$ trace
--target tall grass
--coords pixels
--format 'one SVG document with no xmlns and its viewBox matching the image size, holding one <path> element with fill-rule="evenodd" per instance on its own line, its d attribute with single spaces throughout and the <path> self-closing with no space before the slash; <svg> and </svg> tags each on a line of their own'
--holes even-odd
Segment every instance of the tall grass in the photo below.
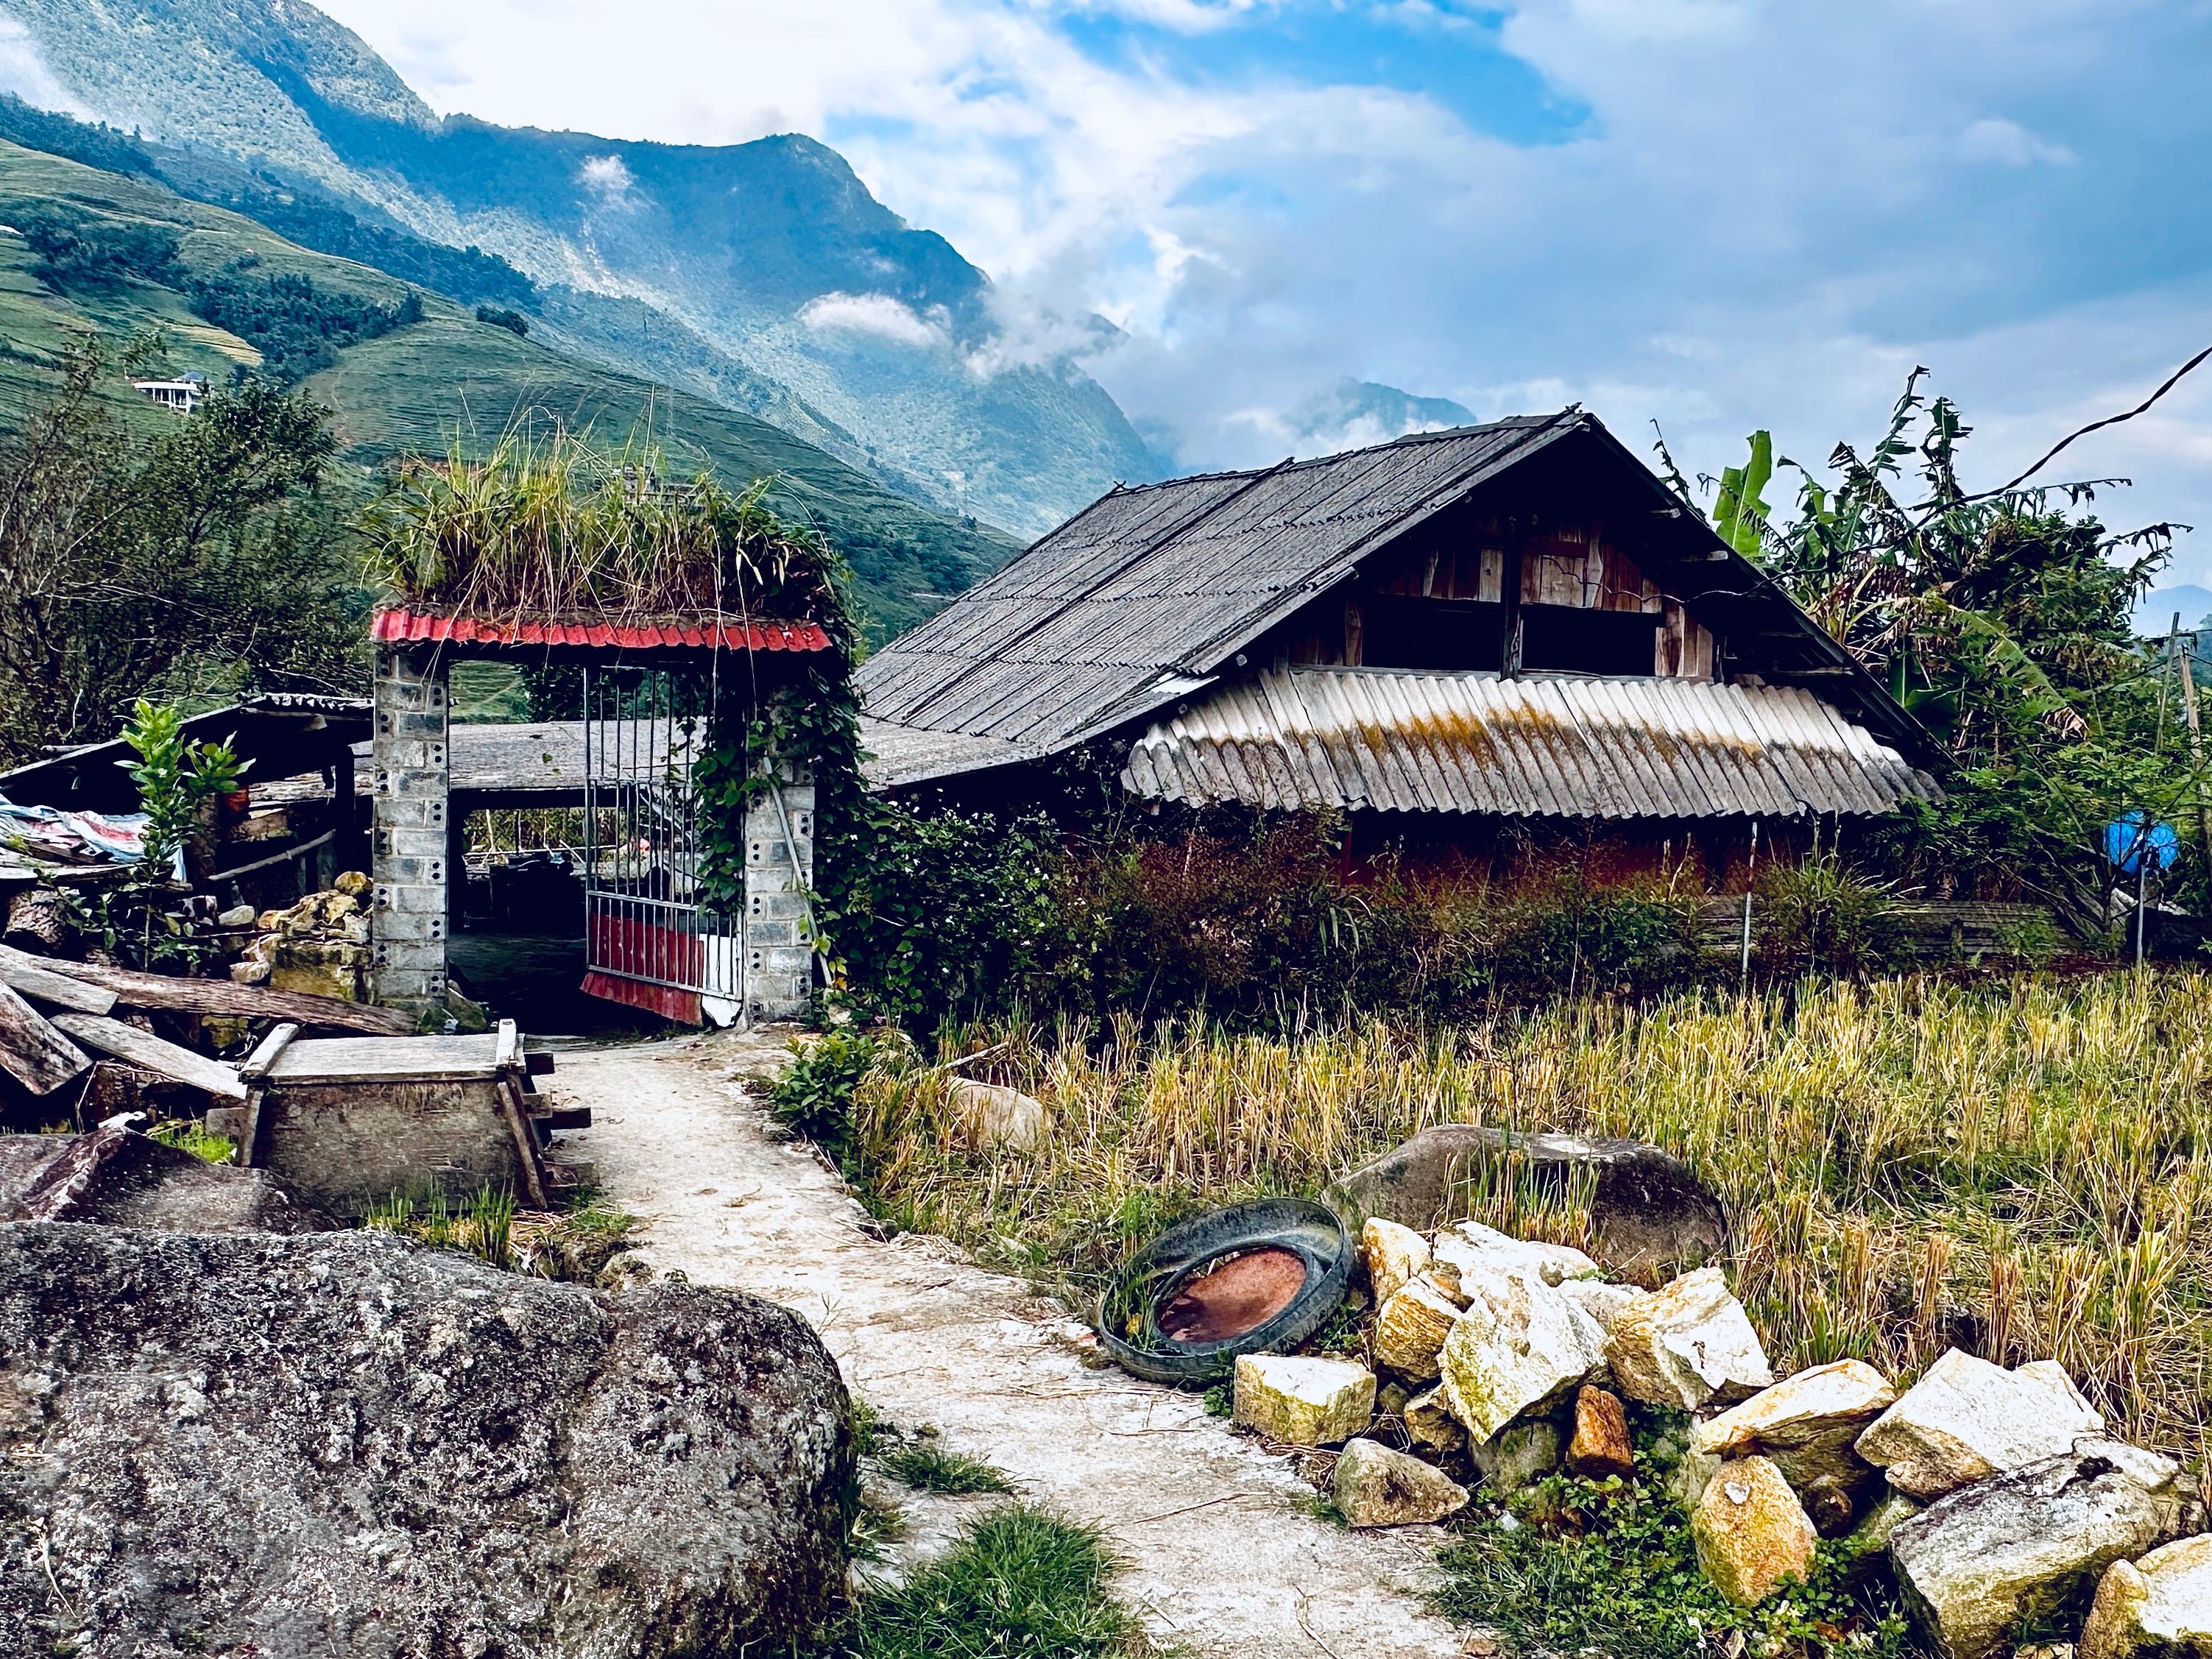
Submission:
<svg viewBox="0 0 2212 1659">
<path fill-rule="evenodd" d="M 827 597 L 835 558 L 819 536 L 787 527 L 766 507 L 767 480 L 733 494 L 705 472 L 671 487 L 660 482 L 663 458 L 641 444 L 607 451 L 558 426 L 543 437 L 526 427 L 508 430 L 482 459 L 471 459 L 455 439 L 444 462 L 410 464 L 371 520 L 369 574 L 379 587 L 413 602 L 488 616 L 651 617 L 713 614 L 799 616 Z"/>
<path fill-rule="evenodd" d="M 1802 987 L 1741 998 L 1696 992 L 1645 1006 L 1590 1000 L 1467 1027 L 1431 1028 L 1376 1019 L 1297 1041 L 1219 1035 L 1189 1024 L 948 1032 L 946 1056 L 1010 1036 L 987 1074 L 1039 1095 L 1050 1108 L 1051 1131 L 1036 1150 L 972 1151 L 941 1073 L 914 1062 L 879 1066 L 858 1091 L 851 1145 L 874 1203 L 902 1224 L 950 1235 L 1018 1269 L 1087 1286 L 1158 1224 L 1199 1206 L 1267 1193 L 1316 1193 L 1336 1174 L 1431 1124 L 1455 1121 L 1639 1137 L 1681 1156 L 1723 1197 L 1735 1228 L 1733 1275 L 1778 1365 L 1793 1368 L 1853 1355 L 1909 1377 L 1953 1344 L 2004 1363 L 2051 1356 L 2064 1364 L 2123 1434 L 2201 1462 L 2212 1324 L 2212 976 L 2195 973 L 2067 981 L 2027 977 L 1976 988 L 1921 979 Z M 1492 1218 L 1573 1241 L 1589 1224 L 1582 1197 L 1560 1206 L 1506 1181 L 1471 1194 Z"/>
</svg>

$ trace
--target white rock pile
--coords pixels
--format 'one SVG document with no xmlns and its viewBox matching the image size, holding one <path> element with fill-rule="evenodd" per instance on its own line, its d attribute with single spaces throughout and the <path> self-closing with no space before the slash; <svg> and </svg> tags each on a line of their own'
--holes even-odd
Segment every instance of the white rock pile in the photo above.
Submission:
<svg viewBox="0 0 2212 1659">
<path fill-rule="evenodd" d="M 1235 1420 L 1279 1445 L 1343 1448 L 1333 1472 L 1336 1507 L 1356 1528 L 1436 1522 L 1465 1506 L 1469 1492 L 1436 1465 L 1464 1459 L 1492 1496 L 1503 1498 L 1559 1469 L 1589 1478 L 1629 1474 L 1634 1455 L 1622 1400 L 1687 1413 L 1691 1423 L 1674 1480 L 1705 1574 L 1732 1601 L 1752 1606 L 1811 1573 L 1820 1540 L 1840 1539 L 1861 1559 L 1887 1550 L 1904 1601 L 1940 1659 L 1980 1659 L 2006 1652 L 2025 1626 L 2092 1601 L 2077 1659 L 2212 1658 L 2212 1534 L 2182 1537 L 2201 1521 L 2172 1461 L 2109 1438 L 2104 1419 L 2053 1361 L 2007 1369 L 1953 1349 L 1902 1394 L 1874 1367 L 1850 1358 L 1774 1378 L 1757 1334 L 1717 1268 L 1705 1267 L 1650 1291 L 1610 1282 L 1583 1252 L 1460 1223 L 1427 1237 L 1387 1220 L 1367 1222 L 1360 1249 L 1376 1309 L 1367 1365 L 1346 1359 L 1258 1356 L 1237 1362 Z"/>
</svg>

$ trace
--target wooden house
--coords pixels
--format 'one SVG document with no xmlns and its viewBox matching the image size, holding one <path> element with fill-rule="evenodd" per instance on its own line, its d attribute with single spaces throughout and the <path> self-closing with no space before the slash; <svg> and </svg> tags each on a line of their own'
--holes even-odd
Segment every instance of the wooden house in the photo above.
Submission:
<svg viewBox="0 0 2212 1659">
<path fill-rule="evenodd" d="M 1147 803 L 1341 811 L 1358 844 L 1458 858 L 1577 836 L 1632 865 L 1697 857 L 1719 879 L 1764 824 L 1769 845 L 1808 845 L 1815 825 L 1838 835 L 1936 793 L 1941 754 L 1911 718 L 1759 568 L 1729 546 L 1591 415 L 1574 409 L 1401 440 L 1342 455 L 1113 490 L 859 670 L 872 782 L 883 790 L 936 789 L 975 803 L 1042 798 L 1047 775 L 1071 753 L 1103 754 L 1126 791 Z"/>
</svg>

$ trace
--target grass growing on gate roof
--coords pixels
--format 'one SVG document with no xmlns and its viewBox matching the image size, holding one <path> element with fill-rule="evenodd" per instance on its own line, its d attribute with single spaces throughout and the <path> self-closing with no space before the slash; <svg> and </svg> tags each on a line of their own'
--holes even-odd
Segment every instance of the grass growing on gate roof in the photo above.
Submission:
<svg viewBox="0 0 2212 1659">
<path fill-rule="evenodd" d="M 1732 1277 L 1781 1369 L 1853 1356 L 1909 1377 L 1954 1344 L 2002 1363 L 2057 1358 L 2123 1435 L 2202 1463 L 2212 1316 L 2212 975 L 2174 974 L 2063 981 L 2029 976 L 1976 988 L 1922 979 L 1801 987 L 1795 996 L 1686 994 L 1646 1006 L 1588 1001 L 1463 1028 L 1425 1029 L 1373 1019 L 1297 1042 L 1212 1033 L 1191 1025 L 968 1031 L 947 1041 L 944 1058 L 1012 1038 L 972 1073 L 1038 1094 L 1049 1108 L 1049 1133 L 1036 1150 L 972 1151 L 941 1073 L 884 1048 L 855 1096 L 848 1154 L 880 1212 L 907 1227 L 944 1233 L 1015 1269 L 1088 1288 L 1159 1224 L 1202 1206 L 1266 1194 L 1318 1192 L 1330 1176 L 1432 1123 L 1459 1121 L 1644 1138 L 1680 1155 L 1723 1195 L 1736 1232 Z M 1573 1243 L 1587 1233 L 1587 1210 L 1504 1180 L 1482 1194 L 1485 1218 Z"/>
<path fill-rule="evenodd" d="M 444 462 L 413 462 L 370 519 L 368 573 L 377 586 L 406 600 L 491 616 L 602 614 L 614 618 L 706 613 L 830 614 L 836 556 L 817 533 L 786 527 L 765 505 L 766 481 L 733 493 L 704 472 L 670 488 L 659 481 L 664 458 L 644 445 L 605 451 L 558 425 L 542 436 L 526 428 L 510 428 L 481 459 L 470 459 L 456 437 Z"/>
</svg>

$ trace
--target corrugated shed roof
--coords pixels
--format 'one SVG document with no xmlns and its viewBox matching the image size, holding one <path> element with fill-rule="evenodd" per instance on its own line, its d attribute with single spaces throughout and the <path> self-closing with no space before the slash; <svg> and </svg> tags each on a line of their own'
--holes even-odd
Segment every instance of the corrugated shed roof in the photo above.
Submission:
<svg viewBox="0 0 2212 1659">
<path fill-rule="evenodd" d="M 732 625 L 726 617 L 700 617 L 608 622 L 603 617 L 496 617 L 388 607 L 375 612 L 370 629 L 371 638 L 380 642 L 444 642 L 479 647 L 670 648 L 812 652 L 830 649 L 831 641 L 814 622 L 755 621 Z"/>
<path fill-rule="evenodd" d="M 1153 726 L 1132 748 L 1122 782 L 1139 796 L 1192 803 L 1601 818 L 1881 813 L 1938 793 L 1930 778 L 1823 701 L 1801 688 L 1721 684 L 1665 678 L 1623 679 L 1314 668 L 1267 672 L 1219 690 L 1178 717 Z"/>
<path fill-rule="evenodd" d="M 887 789 L 1040 757 L 1036 750 L 1000 738 L 901 726 L 863 716 L 860 722 L 864 779 L 871 789 Z"/>
<path fill-rule="evenodd" d="M 1579 425 L 1583 417 L 1568 411 L 1404 439 L 1363 451 L 1249 472 L 1208 475 L 1110 492 L 989 580 L 864 663 L 855 677 L 871 716 L 903 726 L 965 733 L 1032 745 L 1048 752 L 1158 706 L 1161 683 L 1211 669 L 1271 624 L 1341 578 L 1378 544 Z"/>
</svg>

